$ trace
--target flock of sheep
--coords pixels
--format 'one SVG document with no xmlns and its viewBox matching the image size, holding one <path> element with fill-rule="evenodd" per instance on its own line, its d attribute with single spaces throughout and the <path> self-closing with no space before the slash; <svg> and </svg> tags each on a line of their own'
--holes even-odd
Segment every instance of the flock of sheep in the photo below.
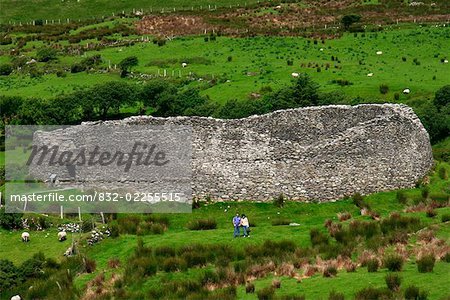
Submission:
<svg viewBox="0 0 450 300">
<path fill-rule="evenodd" d="M 66 240 L 67 238 L 67 233 L 64 231 L 59 231 L 57 235 L 59 241 L 62 242 Z M 26 232 L 26 231 L 22 233 L 21 237 L 23 242 L 29 242 L 30 240 L 30 236 L 29 232 Z"/>
</svg>

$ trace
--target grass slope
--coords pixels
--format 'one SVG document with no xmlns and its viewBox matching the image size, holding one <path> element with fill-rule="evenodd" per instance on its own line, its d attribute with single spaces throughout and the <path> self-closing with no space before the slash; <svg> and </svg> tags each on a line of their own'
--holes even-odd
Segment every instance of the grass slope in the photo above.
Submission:
<svg viewBox="0 0 450 300">
<path fill-rule="evenodd" d="M 114 13 L 119 13 L 123 11 L 130 13 L 134 9 L 149 12 L 152 10 L 158 10 L 173 11 L 174 8 L 179 9 L 191 9 L 193 6 L 197 11 L 201 7 L 204 9 L 211 5 L 211 8 L 218 7 L 242 5 L 256 3 L 256 0 L 222 0 L 218 1 L 206 0 L 198 0 L 194 1 L 182 0 L 168 0 L 164 1 L 152 0 L 121 0 L 117 1 L 101 0 L 68 0 L 64 1 L 54 0 L 21 0 L 17 1 L 11 0 L 0 0 L 1 13 L 0 16 L 0 23 L 7 23 L 10 21 L 17 21 L 27 22 L 38 19 L 58 20 L 59 19 L 82 19 L 106 16 L 110 16 Z"/>
</svg>

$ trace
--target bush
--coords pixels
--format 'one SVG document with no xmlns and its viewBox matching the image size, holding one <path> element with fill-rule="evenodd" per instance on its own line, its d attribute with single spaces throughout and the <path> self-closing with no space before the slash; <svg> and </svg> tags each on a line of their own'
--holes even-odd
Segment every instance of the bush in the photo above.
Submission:
<svg viewBox="0 0 450 300">
<path fill-rule="evenodd" d="M 341 212 L 337 214 L 339 221 L 345 221 L 349 219 L 351 219 L 351 214 L 348 212 Z"/>
<path fill-rule="evenodd" d="M 252 283 L 247 283 L 246 286 L 246 291 L 247 295 L 249 293 L 254 293 L 255 291 L 255 285 Z"/>
<path fill-rule="evenodd" d="M 165 229 L 163 225 L 155 223 L 156 224 L 151 224 L 150 229 L 150 231 L 154 234 L 163 234 Z"/>
<path fill-rule="evenodd" d="M 403 263 L 403 259 L 401 256 L 394 254 L 393 255 L 389 255 L 384 258 L 383 264 L 385 268 L 392 272 L 398 272 L 402 270 Z"/>
<path fill-rule="evenodd" d="M 427 186 L 425 186 L 421 188 L 421 194 L 423 199 L 427 199 L 429 196 L 429 187 Z"/>
<path fill-rule="evenodd" d="M 379 289 L 371 287 L 368 287 L 361 290 L 356 293 L 355 298 L 357 300 L 366 300 L 391 299 L 392 297 L 391 292 L 387 289 Z"/>
<path fill-rule="evenodd" d="M 22 218 L 23 214 L 13 214 L 5 213 L 5 209 L 4 207 L 0 209 L 0 227 L 5 229 L 8 230 L 14 229 L 18 229 L 22 228 Z"/>
<path fill-rule="evenodd" d="M 385 281 L 388 288 L 390 290 L 394 292 L 399 290 L 401 283 L 401 278 L 398 274 L 392 273 L 390 273 L 385 276 Z"/>
<path fill-rule="evenodd" d="M 198 219 L 200 220 L 195 220 L 188 223 L 187 227 L 191 230 L 209 230 L 216 229 L 217 227 L 217 222 L 213 219 Z"/>
<path fill-rule="evenodd" d="M 337 292 L 333 290 L 329 293 L 328 300 L 344 300 L 345 298 L 343 293 Z"/>
<path fill-rule="evenodd" d="M 450 221 L 450 214 L 445 214 L 441 216 L 441 220 L 442 222 L 446 222 Z"/>
<path fill-rule="evenodd" d="M 394 94 L 394 100 L 397 100 L 397 102 L 400 98 L 400 94 L 397 92 L 395 93 Z"/>
<path fill-rule="evenodd" d="M 1 64 L 0 67 L 0 75 L 5 76 L 7 76 L 11 74 L 13 70 L 13 68 L 11 64 Z"/>
<path fill-rule="evenodd" d="M 36 53 L 36 57 L 39 62 L 48 62 L 48 61 L 56 59 L 56 56 L 57 52 L 55 49 L 51 48 L 42 48 Z"/>
<path fill-rule="evenodd" d="M 175 249 L 169 246 L 161 246 L 154 249 L 154 254 L 155 256 L 166 257 L 172 257 L 176 256 L 176 252 Z"/>
<path fill-rule="evenodd" d="M 108 267 L 114 269 L 118 268 L 120 265 L 120 259 L 118 258 L 111 258 L 108 262 Z"/>
<path fill-rule="evenodd" d="M 271 286 L 269 287 L 268 287 L 261 289 L 257 291 L 257 296 L 259 300 L 270 300 L 274 298 L 275 289 Z"/>
<path fill-rule="evenodd" d="M 379 86 L 379 90 L 381 94 L 386 94 L 389 92 L 389 88 L 388 85 L 384 84 L 382 84 Z"/>
<path fill-rule="evenodd" d="M 310 239 L 313 246 L 325 244 L 329 244 L 329 239 L 327 235 L 321 232 L 316 228 L 314 228 L 310 230 Z"/>
<path fill-rule="evenodd" d="M 423 291 L 420 291 L 418 287 L 411 285 L 413 286 L 410 286 L 405 289 L 404 296 L 406 300 L 426 300 L 427 298 L 427 292 Z"/>
<path fill-rule="evenodd" d="M 446 167 L 441 166 L 439 169 L 438 173 L 440 178 L 444 180 L 446 180 L 448 177 L 447 172 L 445 168 Z"/>
<path fill-rule="evenodd" d="M 281 287 L 281 281 L 278 279 L 274 279 L 272 282 L 272 287 L 276 289 L 282 288 Z"/>
<path fill-rule="evenodd" d="M 421 273 L 423 273 L 432 272 L 434 268 L 435 262 L 435 258 L 434 256 L 430 254 L 431 255 L 426 255 L 416 261 L 418 267 L 418 271 Z"/>
<path fill-rule="evenodd" d="M 448 263 L 450 263 L 450 252 L 448 252 L 443 256 L 442 255 L 441 260 L 444 261 Z"/>
<path fill-rule="evenodd" d="M 283 194 L 279 194 L 276 198 L 273 199 L 273 204 L 277 207 L 282 208 L 284 206 L 285 202 L 285 198 Z"/>
<path fill-rule="evenodd" d="M 183 271 L 187 269 L 187 264 L 185 260 L 184 262 L 184 259 L 177 257 L 169 257 L 164 260 L 162 265 L 162 269 L 167 272 L 170 272 Z"/>
<path fill-rule="evenodd" d="M 323 273 L 323 277 L 335 277 L 337 274 L 337 268 L 334 266 L 328 266 L 324 269 Z"/>
<path fill-rule="evenodd" d="M 396 198 L 399 203 L 404 205 L 405 204 L 406 204 L 408 199 L 407 198 L 406 193 L 403 191 L 398 191 L 396 195 Z"/>
<path fill-rule="evenodd" d="M 365 208 L 369 210 L 370 210 L 370 206 L 365 202 L 363 196 L 361 194 L 357 193 L 355 194 L 354 194 L 352 198 L 353 200 L 354 205 L 361 209 Z"/>
<path fill-rule="evenodd" d="M 428 207 L 426 211 L 426 216 L 430 218 L 435 218 L 433 217 L 437 216 L 437 212 L 433 209 L 430 207 Z"/>
<path fill-rule="evenodd" d="M 291 222 L 291 220 L 286 218 L 277 218 L 273 219 L 271 223 L 272 223 L 272 226 L 278 226 L 289 225 Z"/>
<path fill-rule="evenodd" d="M 377 272 L 379 267 L 379 263 L 377 259 L 371 259 L 367 262 L 367 266 L 368 272 Z"/>
</svg>

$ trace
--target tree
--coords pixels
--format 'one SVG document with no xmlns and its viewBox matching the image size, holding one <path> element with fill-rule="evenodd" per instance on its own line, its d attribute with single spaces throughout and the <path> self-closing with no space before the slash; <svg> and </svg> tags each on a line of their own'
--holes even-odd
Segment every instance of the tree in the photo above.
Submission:
<svg viewBox="0 0 450 300">
<path fill-rule="evenodd" d="M 47 62 L 51 60 L 55 60 L 56 58 L 57 52 L 55 49 L 51 48 L 42 48 L 37 52 L 36 57 L 39 62 Z"/>
<path fill-rule="evenodd" d="M 150 81 L 145 85 L 143 87 L 138 96 L 138 97 L 143 104 L 145 109 L 149 107 L 157 108 L 160 97 L 163 92 L 168 91 L 173 94 L 176 93 L 176 87 L 172 83 L 162 80 L 156 79 Z"/>
<path fill-rule="evenodd" d="M 98 112 L 99 116 L 104 120 L 107 116 L 108 112 L 112 109 L 116 113 L 118 113 L 121 107 L 127 105 L 131 105 L 135 100 L 135 90 L 128 84 L 124 82 L 119 82 L 114 81 L 101 84 L 95 86 L 86 93 L 86 98 L 90 98 L 89 104 L 94 110 Z"/>
<path fill-rule="evenodd" d="M 125 77 L 127 75 L 131 68 L 138 65 L 138 58 L 135 56 L 131 56 L 124 59 L 119 63 L 119 67 L 121 70 L 121 77 Z"/>
<path fill-rule="evenodd" d="M 1 64 L 0 67 L 0 75 L 5 76 L 7 76 L 11 74 L 13 70 L 12 65 L 7 63 L 5 64 Z"/>
<path fill-rule="evenodd" d="M 434 104 L 438 109 L 440 109 L 450 104 L 450 85 L 446 85 L 441 88 L 435 93 Z"/>
<path fill-rule="evenodd" d="M 361 17 L 360 15 L 350 14 L 352 15 L 346 15 L 342 17 L 341 22 L 345 30 L 348 30 L 352 24 L 353 24 L 360 21 Z"/>
</svg>

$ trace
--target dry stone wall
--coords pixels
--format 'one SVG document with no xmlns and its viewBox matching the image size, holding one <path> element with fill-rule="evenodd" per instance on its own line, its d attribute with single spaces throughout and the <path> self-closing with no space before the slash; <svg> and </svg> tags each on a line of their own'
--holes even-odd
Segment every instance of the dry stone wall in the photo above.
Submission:
<svg viewBox="0 0 450 300">
<path fill-rule="evenodd" d="M 415 114 L 409 106 L 393 104 L 310 107 L 278 111 L 264 115 L 232 120 L 197 117 L 156 118 L 149 116 L 138 116 L 116 121 L 103 122 L 119 126 L 135 124 L 140 125 L 160 125 L 175 124 L 192 126 L 192 191 L 195 197 L 209 196 L 217 200 L 242 199 L 247 200 L 269 200 L 281 193 L 292 199 L 299 200 L 319 200 L 324 201 L 342 198 L 358 192 L 364 194 L 401 188 L 411 187 L 428 172 L 433 163 L 430 143 L 428 134 Z M 99 123 L 84 123 L 78 127 L 93 126 Z M 117 185 L 127 185 L 127 181 L 117 181 Z"/>
</svg>

